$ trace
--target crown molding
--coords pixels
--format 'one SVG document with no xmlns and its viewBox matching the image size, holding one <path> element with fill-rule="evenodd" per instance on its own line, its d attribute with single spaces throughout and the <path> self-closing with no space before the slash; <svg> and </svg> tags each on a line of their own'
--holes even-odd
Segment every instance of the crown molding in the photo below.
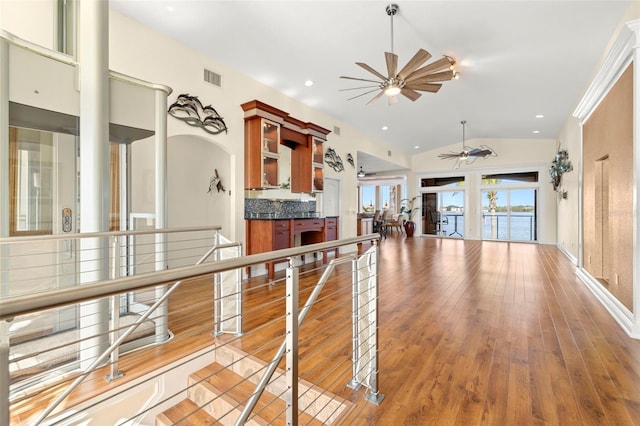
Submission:
<svg viewBox="0 0 640 426">
<path fill-rule="evenodd" d="M 573 114 L 583 124 L 595 109 L 631 62 L 638 62 L 640 46 L 640 19 L 636 20 L 630 21 L 625 24 L 595 77 Z"/>
</svg>

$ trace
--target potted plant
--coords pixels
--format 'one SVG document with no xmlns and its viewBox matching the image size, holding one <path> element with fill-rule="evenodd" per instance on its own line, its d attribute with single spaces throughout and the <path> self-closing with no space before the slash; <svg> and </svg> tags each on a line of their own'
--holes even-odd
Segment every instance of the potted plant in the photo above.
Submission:
<svg viewBox="0 0 640 426">
<path fill-rule="evenodd" d="M 412 197 L 414 198 L 409 199 L 405 199 L 401 200 L 401 206 L 400 213 L 406 215 L 407 219 L 404 224 L 405 230 L 407 237 L 412 237 L 415 231 L 416 224 L 412 220 L 413 214 L 417 211 L 418 207 L 414 206 L 417 196 Z"/>
</svg>

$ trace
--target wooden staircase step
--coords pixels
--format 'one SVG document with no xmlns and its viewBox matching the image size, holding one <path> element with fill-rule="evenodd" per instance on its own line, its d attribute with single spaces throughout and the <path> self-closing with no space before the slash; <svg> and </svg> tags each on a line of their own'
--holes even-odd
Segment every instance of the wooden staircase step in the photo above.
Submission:
<svg viewBox="0 0 640 426">
<path fill-rule="evenodd" d="M 245 379 L 241 376 L 227 369 L 217 362 L 203 368 L 190 376 L 190 385 L 198 381 L 199 385 L 190 387 L 189 397 L 201 406 L 208 407 L 204 404 L 212 400 L 218 395 L 225 395 L 227 403 L 229 399 L 233 400 L 238 407 L 235 411 L 239 414 L 255 390 L 256 385 Z M 255 424 L 267 424 L 261 422 L 265 420 L 270 424 L 286 424 L 286 402 L 279 397 L 265 390 L 259 399 L 253 412 L 260 418 L 249 417 L 255 421 Z M 299 420 L 300 424 L 322 425 L 322 422 L 303 412 L 299 412 Z M 215 412 L 215 407 L 213 412 L 209 411 L 214 417 L 220 418 L 219 412 Z M 236 414 L 224 417 L 234 417 L 235 421 Z M 223 419 L 219 420 L 224 423 Z"/>
<path fill-rule="evenodd" d="M 216 423 L 216 419 L 189 399 L 185 399 L 156 416 L 156 426 L 169 426 L 177 424 L 183 426 L 193 426 L 210 425 Z"/>
</svg>

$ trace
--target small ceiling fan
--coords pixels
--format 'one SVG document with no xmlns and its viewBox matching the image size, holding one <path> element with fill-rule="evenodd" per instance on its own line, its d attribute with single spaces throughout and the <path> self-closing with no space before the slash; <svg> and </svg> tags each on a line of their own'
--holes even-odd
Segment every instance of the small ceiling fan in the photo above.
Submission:
<svg viewBox="0 0 640 426">
<path fill-rule="evenodd" d="M 357 171 L 357 176 L 358 178 L 362 178 L 376 175 L 376 173 L 368 173 L 364 171 L 363 166 L 360 166 L 360 168 L 358 172 Z"/>
<path fill-rule="evenodd" d="M 498 156 L 493 149 L 485 145 L 480 145 L 480 148 L 473 148 L 465 145 L 465 132 L 466 120 L 461 121 L 463 130 L 462 143 L 462 151 L 458 152 L 452 152 L 438 155 L 439 158 L 444 159 L 457 159 L 453 169 L 458 169 L 462 163 L 471 164 L 478 158 L 486 158 L 490 156 Z"/>
<path fill-rule="evenodd" d="M 415 102 L 421 95 L 420 91 L 434 93 L 439 91 L 442 85 L 440 82 L 447 81 L 458 76 L 454 68 L 455 60 L 447 55 L 421 68 L 420 67 L 431 58 L 432 54 L 421 48 L 399 72 L 398 69 L 398 56 L 393 53 L 393 18 L 400 8 L 397 4 L 391 4 L 386 7 L 386 11 L 391 20 L 391 52 L 385 52 L 385 58 L 387 69 L 387 77 L 365 63 L 357 62 L 355 63 L 380 79 L 376 80 L 344 76 L 339 78 L 375 83 L 371 85 L 346 89 L 341 89 L 340 91 L 369 89 L 374 88 L 346 100 L 351 100 L 374 92 L 379 91 L 367 104 L 373 103 L 385 94 L 389 97 L 389 104 L 397 103 L 397 95 L 400 94 Z"/>
</svg>

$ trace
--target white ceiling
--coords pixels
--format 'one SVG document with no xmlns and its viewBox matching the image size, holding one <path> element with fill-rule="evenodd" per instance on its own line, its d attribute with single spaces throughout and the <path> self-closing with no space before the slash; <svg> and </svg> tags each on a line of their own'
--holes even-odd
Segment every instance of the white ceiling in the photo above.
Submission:
<svg viewBox="0 0 640 426">
<path fill-rule="evenodd" d="M 394 50 L 401 68 L 420 47 L 432 53 L 435 59 L 445 54 L 456 58 L 460 79 L 445 83 L 437 94 L 425 93 L 415 103 L 401 96 L 397 104 L 390 106 L 384 97 L 370 106 L 365 104 L 376 93 L 348 101 L 357 91 L 342 92 L 338 90 L 360 86 L 358 82 L 340 79 L 341 75 L 368 78 L 373 76 L 354 64 L 363 61 L 386 75 L 384 52 L 391 49 L 390 19 L 385 10 L 389 1 L 300 1 L 110 0 L 111 7 L 209 55 L 213 58 L 289 95 L 407 153 L 422 152 L 462 141 L 461 120 L 466 120 L 466 140 L 478 138 L 556 138 L 565 120 L 572 112 L 593 76 L 602 55 L 631 1 L 558 1 L 530 1 L 514 0 L 492 1 L 397 1 L 399 12 L 394 19 Z M 315 81 L 313 87 L 304 87 L 307 79 Z"/>
</svg>

